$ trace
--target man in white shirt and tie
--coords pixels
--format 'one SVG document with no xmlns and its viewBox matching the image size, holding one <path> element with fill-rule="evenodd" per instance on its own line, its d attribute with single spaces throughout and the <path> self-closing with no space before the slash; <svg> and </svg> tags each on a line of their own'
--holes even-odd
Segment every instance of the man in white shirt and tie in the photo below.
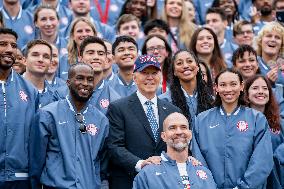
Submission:
<svg viewBox="0 0 284 189">
<path fill-rule="evenodd" d="M 152 156 L 159 156 L 161 152 L 166 150 L 166 144 L 161 139 L 160 134 L 162 130 L 162 124 L 165 118 L 171 113 L 176 112 L 181 112 L 178 108 L 167 102 L 161 100 L 157 98 L 156 93 L 162 76 L 160 64 L 155 57 L 148 55 L 142 55 L 137 58 L 134 65 L 133 79 L 136 84 L 138 89 L 136 92 L 129 96 L 116 101 L 110 104 L 107 116 L 110 122 L 110 130 L 108 144 L 110 159 L 110 180 L 109 178 L 110 188 L 123 189 L 131 189 L 134 177 L 145 165 L 159 161 L 160 159 Z"/>
</svg>

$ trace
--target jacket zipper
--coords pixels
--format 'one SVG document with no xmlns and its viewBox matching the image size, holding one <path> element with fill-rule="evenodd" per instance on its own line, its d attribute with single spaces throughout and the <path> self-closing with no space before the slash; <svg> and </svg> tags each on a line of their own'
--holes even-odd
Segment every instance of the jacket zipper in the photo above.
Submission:
<svg viewBox="0 0 284 189">
<path fill-rule="evenodd" d="M 7 109 L 7 105 L 6 96 L 5 83 L 2 83 L 2 87 L 4 102 L 4 109 L 5 119 L 7 116 L 6 115 Z"/>
</svg>

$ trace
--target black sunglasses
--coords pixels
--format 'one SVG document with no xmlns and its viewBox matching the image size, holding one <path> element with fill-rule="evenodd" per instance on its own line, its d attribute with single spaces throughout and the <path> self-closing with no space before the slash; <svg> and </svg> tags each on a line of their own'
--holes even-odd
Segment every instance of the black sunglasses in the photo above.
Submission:
<svg viewBox="0 0 284 189">
<path fill-rule="evenodd" d="M 80 123 L 79 131 L 84 134 L 85 133 L 87 132 L 86 128 L 85 119 L 82 113 L 79 113 L 75 114 L 75 117 L 76 121 Z"/>
</svg>

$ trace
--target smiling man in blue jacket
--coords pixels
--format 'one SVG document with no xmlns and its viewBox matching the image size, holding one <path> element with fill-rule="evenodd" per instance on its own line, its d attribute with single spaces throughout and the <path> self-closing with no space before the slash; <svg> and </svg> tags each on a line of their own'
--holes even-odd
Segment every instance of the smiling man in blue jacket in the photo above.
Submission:
<svg viewBox="0 0 284 189">
<path fill-rule="evenodd" d="M 203 166 L 188 158 L 188 145 L 192 137 L 192 133 L 189 129 L 189 125 L 188 121 L 185 116 L 181 114 L 176 112 L 171 114 L 164 120 L 163 125 L 163 131 L 160 136 L 167 145 L 167 153 L 163 152 L 161 155 L 161 164 L 157 165 L 152 164 L 147 166 L 141 170 L 134 180 L 133 185 L 133 189 L 159 189 L 157 188 L 170 189 L 174 188 L 177 189 L 216 189 L 216 185 L 214 181 L 210 171 Z"/>
<path fill-rule="evenodd" d="M 28 82 L 26 81 L 12 69 L 12 65 L 15 64 L 17 47 L 17 34 L 13 30 L 5 28 L 0 28 L 0 188 L 3 189 L 7 188 L 12 189 L 28 189 L 30 188 L 28 164 L 28 151 L 29 147 L 28 143 L 30 130 L 32 126 L 32 121 L 38 106 L 37 102 L 38 94 L 37 90 Z"/>
<path fill-rule="evenodd" d="M 71 66 L 69 70 L 67 84 L 69 88 L 69 94 L 66 98 L 50 104 L 40 109 L 36 117 L 36 126 L 31 132 L 30 165 L 30 172 L 33 189 L 42 189 L 41 185 L 46 189 L 99 189 L 101 184 L 100 173 L 100 163 L 104 141 L 108 133 L 108 120 L 98 109 L 91 105 L 89 100 L 92 95 L 94 88 L 94 70 L 90 65 L 82 63 L 78 63 Z"/>
</svg>

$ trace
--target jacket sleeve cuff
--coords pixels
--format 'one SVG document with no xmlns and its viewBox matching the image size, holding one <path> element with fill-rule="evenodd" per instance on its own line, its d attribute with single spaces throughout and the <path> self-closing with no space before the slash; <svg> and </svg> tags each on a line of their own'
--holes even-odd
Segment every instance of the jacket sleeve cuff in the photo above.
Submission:
<svg viewBox="0 0 284 189">
<path fill-rule="evenodd" d="M 139 160 L 136 164 L 135 168 L 136 172 L 140 172 L 142 168 L 141 167 L 142 164 L 144 160 Z"/>
</svg>

